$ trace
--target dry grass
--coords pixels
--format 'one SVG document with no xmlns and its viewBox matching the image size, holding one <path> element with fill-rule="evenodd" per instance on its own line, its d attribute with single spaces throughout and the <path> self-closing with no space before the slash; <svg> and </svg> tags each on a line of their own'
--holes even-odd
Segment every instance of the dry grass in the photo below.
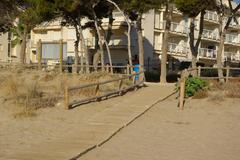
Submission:
<svg viewBox="0 0 240 160">
<path fill-rule="evenodd" d="M 15 119 L 20 118 L 25 118 L 36 117 L 37 115 L 36 110 L 32 108 L 23 107 L 25 108 L 21 109 L 23 110 L 14 114 L 14 118 L 17 118 Z"/>
<path fill-rule="evenodd" d="M 223 100 L 226 98 L 240 98 L 240 83 L 237 81 L 228 81 L 230 82 L 223 84 L 218 83 L 220 82 L 215 81 L 211 81 L 210 84 L 211 94 L 209 98 L 210 101 L 219 102 L 225 101 Z"/>
<path fill-rule="evenodd" d="M 225 91 L 225 95 L 229 98 L 240 98 L 240 83 L 228 83 L 230 84 L 226 84 Z"/>
<path fill-rule="evenodd" d="M 209 96 L 209 101 L 217 102 L 221 102 L 224 101 L 225 96 L 223 96 L 225 95 L 217 92 L 212 94 Z"/>
<path fill-rule="evenodd" d="M 59 74 L 53 71 L 49 72 L 40 71 L 27 69 L 20 66 L 9 68 L 0 72 L 0 77 L 2 80 L 0 84 L 0 96 L 6 100 L 4 105 L 7 109 L 11 105 L 17 107 L 16 111 L 19 111 L 13 114 L 15 118 L 32 117 L 37 116 L 37 110 L 41 108 L 53 107 L 62 99 L 65 86 L 77 86 L 81 85 L 88 84 L 119 78 L 119 75 L 111 75 L 105 72 L 101 72 L 84 75 L 66 74 Z M 79 100 L 79 98 L 85 98 L 95 96 L 96 87 L 89 87 L 91 88 L 82 89 L 72 93 L 72 98 L 75 98 Z M 100 87 L 99 95 L 119 89 L 118 88 L 119 82 L 115 82 L 110 84 L 104 85 Z M 123 86 L 128 86 L 132 83 L 129 79 L 123 82 Z"/>
<path fill-rule="evenodd" d="M 208 91 L 204 90 L 198 90 L 200 91 L 196 92 L 192 98 L 195 99 L 203 99 L 208 97 Z"/>
</svg>

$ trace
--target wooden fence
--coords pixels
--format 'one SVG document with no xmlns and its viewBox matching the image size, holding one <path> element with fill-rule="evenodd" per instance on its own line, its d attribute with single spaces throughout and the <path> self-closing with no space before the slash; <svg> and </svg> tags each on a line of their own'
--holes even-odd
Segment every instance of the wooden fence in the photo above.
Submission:
<svg viewBox="0 0 240 160">
<path fill-rule="evenodd" d="M 124 77 L 106 81 L 95 83 L 84 85 L 77 86 L 71 87 L 66 86 L 65 89 L 65 95 L 64 93 L 65 101 L 65 109 L 67 109 L 67 110 L 79 105 L 87 103 L 94 101 L 99 101 L 103 99 L 101 98 L 108 98 L 109 96 L 116 95 L 121 95 L 126 92 L 132 89 L 135 89 L 144 83 L 144 79 L 142 80 L 140 80 L 140 76 L 144 74 L 144 72 L 140 72 L 138 73 L 137 73 L 125 76 Z M 94 95 L 93 97 L 89 97 L 81 100 L 70 101 L 70 93 L 75 91 L 88 88 L 93 88 L 91 87 L 95 87 Z M 102 94 L 104 95 L 99 95 L 100 86 L 106 84 L 115 83 L 113 82 L 118 82 L 118 86 L 116 90 L 106 93 Z M 130 79 L 132 80 L 132 84 L 130 86 L 124 87 L 123 86 L 123 82 L 124 80 L 128 80 Z"/>
<path fill-rule="evenodd" d="M 19 66 L 27 69 L 38 70 L 50 71 L 53 70 L 61 73 L 63 72 L 67 72 L 72 73 L 72 69 L 75 67 L 77 67 L 78 71 L 78 73 L 82 74 L 95 72 L 102 71 L 103 71 L 114 74 L 125 74 L 130 75 L 133 71 L 136 66 L 124 65 L 126 66 L 114 66 L 106 65 L 102 67 L 103 66 L 83 65 L 69 65 L 51 64 L 53 65 L 45 64 L 41 64 L 40 68 L 39 65 L 40 64 L 26 64 L 22 65 L 18 63 L 2 63 L 1 61 L 0 66 L 3 66 L 7 68 L 15 68 Z"/>
<path fill-rule="evenodd" d="M 240 68 L 235 68 L 227 67 L 219 68 L 207 67 L 203 67 L 199 66 L 198 68 L 193 68 L 187 69 L 181 72 L 181 77 L 179 83 L 179 88 L 180 86 L 179 93 L 179 106 L 180 110 L 183 110 L 184 108 L 185 97 L 185 93 L 186 79 L 187 79 L 189 75 L 194 75 L 194 73 L 197 73 L 196 76 L 206 80 L 225 80 L 226 83 L 228 83 L 230 79 L 235 79 L 240 80 Z M 210 76 L 205 76 L 207 75 L 203 74 L 205 69 L 206 70 L 213 71 L 215 70 L 217 75 L 217 70 L 222 68 L 224 75 L 223 77 L 218 77 L 218 75 L 214 76 L 208 75 Z"/>
</svg>

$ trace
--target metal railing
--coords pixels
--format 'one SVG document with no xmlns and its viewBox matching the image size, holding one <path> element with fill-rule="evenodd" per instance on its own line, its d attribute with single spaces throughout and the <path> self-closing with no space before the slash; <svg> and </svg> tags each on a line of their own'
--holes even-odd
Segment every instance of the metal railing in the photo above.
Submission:
<svg viewBox="0 0 240 160">
<path fill-rule="evenodd" d="M 235 34 L 226 34 L 225 41 L 227 43 L 239 43 L 239 39 L 237 34 L 233 35 Z"/>
<path fill-rule="evenodd" d="M 224 52 L 224 58 L 227 62 L 228 58 L 229 57 L 231 61 L 240 61 L 240 55 L 236 53 L 230 52 Z"/>
<path fill-rule="evenodd" d="M 205 29 L 203 29 L 203 32 L 202 37 L 208 39 L 215 40 L 219 40 L 219 35 L 216 31 Z"/>
<path fill-rule="evenodd" d="M 179 23 L 175 22 L 171 22 L 170 31 L 175 33 L 186 34 L 187 34 L 188 29 L 186 25 L 183 25 Z M 155 24 L 155 28 L 158 29 L 164 30 L 166 25 L 166 21 L 161 21 L 157 24 L 156 22 Z"/>
<path fill-rule="evenodd" d="M 213 49 L 204 48 L 200 48 L 199 51 L 199 57 L 202 58 L 206 58 L 215 59 L 217 56 L 217 51 Z"/>
<path fill-rule="evenodd" d="M 188 48 L 182 45 L 180 45 L 176 43 L 168 43 L 168 54 L 176 54 L 185 56 L 188 52 Z M 158 51 L 162 50 L 162 44 L 160 43 L 155 43 L 154 46 L 155 50 L 160 50 Z"/>
<path fill-rule="evenodd" d="M 217 13 L 209 11 L 206 11 L 205 16 L 204 14 L 204 19 L 207 20 L 211 21 L 218 22 L 218 17 Z"/>
</svg>

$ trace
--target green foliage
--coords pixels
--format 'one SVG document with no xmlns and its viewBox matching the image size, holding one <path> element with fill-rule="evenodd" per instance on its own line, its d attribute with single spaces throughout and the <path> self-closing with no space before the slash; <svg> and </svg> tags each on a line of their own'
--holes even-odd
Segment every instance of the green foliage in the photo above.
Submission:
<svg viewBox="0 0 240 160">
<path fill-rule="evenodd" d="M 187 97 L 191 97 L 195 95 L 195 93 L 199 91 L 199 90 L 203 90 L 207 89 L 208 85 L 208 83 L 200 78 L 198 77 L 188 77 L 186 81 L 185 96 Z"/>
<path fill-rule="evenodd" d="M 216 7 L 216 0 L 174 0 L 174 2 L 176 5 L 178 9 L 179 10 L 184 14 L 189 16 L 190 17 L 196 17 L 201 11 L 209 9 L 212 9 Z"/>
<path fill-rule="evenodd" d="M 202 91 L 208 89 L 208 83 L 204 80 L 198 77 L 189 77 L 186 79 L 185 86 L 185 97 L 190 97 L 194 96 L 197 92 Z M 178 90 L 180 90 L 179 81 L 176 85 L 176 90 L 180 91 Z"/>
<path fill-rule="evenodd" d="M 141 16 L 142 14 L 147 12 L 152 9 L 156 9 L 160 8 L 161 4 L 165 3 L 167 1 L 165 0 L 121 0 L 123 1 L 119 1 L 119 6 L 123 9 L 125 13 L 129 15 L 130 19 L 133 21 L 137 20 L 137 19 L 139 15 Z"/>
<path fill-rule="evenodd" d="M 21 1 L 22 0 L 0 0 L 0 32 L 4 32 L 9 30 L 13 25 L 13 22 L 17 16 L 18 16 L 20 11 L 19 9 L 19 5 Z"/>
<path fill-rule="evenodd" d="M 11 42 L 12 47 L 16 47 L 14 46 L 21 44 L 23 39 L 24 29 L 24 27 L 22 23 L 18 23 L 18 24 L 10 29 L 11 32 L 13 36 L 13 38 Z"/>
</svg>

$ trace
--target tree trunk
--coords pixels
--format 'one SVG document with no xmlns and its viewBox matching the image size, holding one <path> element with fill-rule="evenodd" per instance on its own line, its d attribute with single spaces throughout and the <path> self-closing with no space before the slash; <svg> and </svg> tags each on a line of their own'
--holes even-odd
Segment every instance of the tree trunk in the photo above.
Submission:
<svg viewBox="0 0 240 160">
<path fill-rule="evenodd" d="M 200 16 L 200 27 L 198 37 L 196 43 L 193 41 L 195 40 L 194 36 L 195 30 L 195 26 L 194 22 L 195 20 L 195 16 L 194 18 L 190 18 L 190 34 L 189 32 L 190 42 L 189 40 L 190 47 L 192 58 L 192 68 L 197 68 L 197 61 L 198 51 L 202 37 L 204 23 L 204 19 L 205 11 L 203 11 L 205 10 L 201 11 Z M 193 70 L 193 76 L 197 76 L 197 70 Z"/>
<path fill-rule="evenodd" d="M 82 41 L 82 45 L 81 43 L 84 53 L 85 53 L 86 65 L 86 73 L 90 73 L 89 64 L 89 55 L 87 47 L 85 41 L 83 34 L 83 31 L 81 25 L 79 28 L 80 38 Z"/>
<path fill-rule="evenodd" d="M 166 5 L 166 26 L 163 39 L 162 49 L 161 64 L 161 68 L 160 83 L 164 83 L 163 84 L 167 82 L 167 78 L 166 80 L 167 74 L 167 57 L 168 47 L 169 33 L 171 25 L 172 17 L 173 8 L 172 4 L 169 4 L 169 1 Z"/>
<path fill-rule="evenodd" d="M 104 38 L 104 41 L 106 48 L 109 60 L 110 69 L 112 74 L 113 74 L 113 68 L 111 55 L 109 47 L 107 42 Z"/>
<path fill-rule="evenodd" d="M 106 0 L 110 3 L 113 4 L 122 15 L 124 18 L 128 26 L 128 35 L 127 33 L 128 39 L 128 57 L 129 65 L 132 66 L 132 60 L 131 45 L 131 26 L 129 18 L 127 16 L 126 17 L 124 13 L 119 7 L 116 3 L 111 0 Z M 130 73 L 132 72 L 132 68 L 131 66 Z"/>
<path fill-rule="evenodd" d="M 105 31 L 103 27 L 101 25 L 100 27 L 105 34 L 104 38 L 103 39 L 107 52 L 109 61 L 110 69 L 110 70 L 113 75 L 113 68 L 111 54 L 110 50 L 108 45 L 110 41 L 112 33 L 112 27 L 114 19 L 113 18 L 111 13 L 109 17 L 108 29 L 107 34 Z"/>
<path fill-rule="evenodd" d="M 109 20 L 107 33 L 106 34 L 106 38 L 105 38 L 107 43 L 109 43 L 111 39 L 111 37 L 113 33 L 112 32 L 112 28 L 114 20 L 112 12 L 111 12 L 109 16 Z"/>
<path fill-rule="evenodd" d="M 218 73 L 218 77 L 223 77 L 223 71 L 222 67 L 223 69 L 222 57 L 224 50 L 224 45 L 225 35 L 225 31 L 223 31 L 220 36 L 220 41 L 219 48 L 217 52 L 217 61 Z M 221 78 L 219 79 L 221 83 L 225 82 L 223 81 L 225 80 Z"/>
<path fill-rule="evenodd" d="M 222 71 L 223 66 L 222 61 L 222 57 L 224 50 L 224 44 L 226 32 L 227 30 L 226 31 L 224 27 L 223 29 L 223 15 L 222 17 L 219 13 L 219 32 L 220 42 L 219 47 L 217 53 L 217 61 L 218 73 L 218 77 L 223 77 L 223 69 Z M 224 83 L 224 79 L 221 78 L 219 79 L 220 83 Z"/>
<path fill-rule="evenodd" d="M 78 53 L 79 51 L 79 43 L 80 39 L 78 27 L 77 26 L 73 26 L 75 27 L 76 35 L 76 40 L 74 46 L 75 47 L 74 50 L 75 54 L 75 58 L 73 70 L 73 73 L 78 73 L 78 69 L 79 57 Z"/>
<path fill-rule="evenodd" d="M 102 72 L 104 69 L 104 53 L 102 39 L 101 34 L 99 29 L 97 17 L 95 12 L 93 8 L 92 11 L 94 18 L 94 23 L 97 33 L 98 37 L 98 41 L 100 49 L 101 61 Z"/>
<path fill-rule="evenodd" d="M 100 60 L 101 54 L 99 52 L 99 45 L 98 42 L 99 42 L 98 38 L 99 40 L 98 35 L 99 34 L 95 33 L 95 38 L 96 36 L 95 41 L 95 47 L 96 53 L 94 53 L 93 59 L 93 63 L 94 69 L 96 72 L 98 68 L 98 64 Z"/>
<path fill-rule="evenodd" d="M 26 47 L 27 43 L 28 29 L 27 27 L 24 27 L 24 31 L 21 45 L 20 56 L 20 63 L 23 64 L 26 62 Z"/>
<path fill-rule="evenodd" d="M 138 38 L 139 54 L 139 58 L 140 70 L 141 72 L 144 71 L 144 46 L 143 42 L 142 27 L 142 15 L 140 14 L 137 20 L 137 30 Z M 143 80 L 143 76 L 140 76 L 140 80 Z"/>
<path fill-rule="evenodd" d="M 190 44 L 190 48 L 192 57 L 192 61 L 191 66 L 193 68 L 197 66 L 196 56 L 193 55 L 196 55 L 195 50 L 196 52 L 194 42 L 194 37 L 195 23 L 194 25 L 195 18 L 191 18 L 190 21 L 190 34 L 189 32 L 190 42 L 189 40 Z"/>
</svg>

